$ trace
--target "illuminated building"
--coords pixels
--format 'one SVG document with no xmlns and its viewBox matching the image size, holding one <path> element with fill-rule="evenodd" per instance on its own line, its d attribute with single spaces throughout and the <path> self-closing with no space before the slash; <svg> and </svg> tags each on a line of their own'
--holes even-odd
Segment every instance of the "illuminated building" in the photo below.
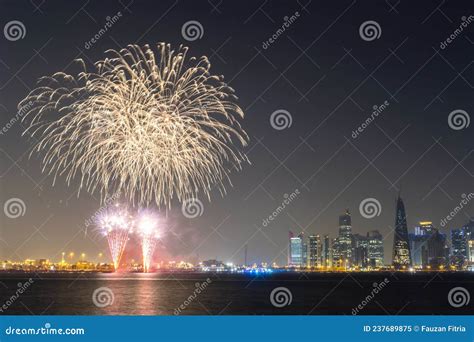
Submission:
<svg viewBox="0 0 474 342">
<path fill-rule="evenodd" d="M 445 267 L 446 265 L 445 249 L 446 241 L 446 235 L 441 233 L 440 233 L 438 229 L 434 229 L 433 233 L 430 236 L 428 243 L 428 262 L 432 269 L 437 269 L 441 267 Z"/>
<path fill-rule="evenodd" d="M 353 237 L 354 244 L 353 255 L 353 265 L 358 267 L 361 268 L 367 268 L 368 266 L 368 238 L 359 234 L 354 234 Z"/>
<path fill-rule="evenodd" d="M 429 235 L 420 235 L 418 230 L 415 234 L 409 234 L 409 241 L 410 251 L 412 259 L 412 266 L 415 268 L 425 268 L 428 264 L 428 241 Z"/>
<path fill-rule="evenodd" d="M 295 237 L 291 231 L 289 237 L 289 254 L 288 267 L 296 267 L 300 268 L 305 266 L 305 254 L 304 249 L 305 245 L 303 240 L 304 236 L 302 233 Z"/>
<path fill-rule="evenodd" d="M 451 235 L 452 246 L 451 261 L 452 265 L 456 267 L 457 269 L 461 269 L 465 266 L 469 266 L 469 268 L 472 268 L 473 259 L 472 246 L 472 242 L 474 239 L 474 218 L 471 218 L 462 228 L 458 229 L 452 230 Z"/>
<path fill-rule="evenodd" d="M 451 254 L 451 265 L 458 269 L 462 269 L 465 264 L 468 255 L 467 246 L 467 241 L 468 236 L 467 231 L 463 228 L 458 229 L 453 229 L 451 232 L 451 247 L 452 245 Z"/>
<path fill-rule="evenodd" d="M 376 268 L 384 266 L 384 254 L 383 237 L 378 230 L 374 230 L 367 233 L 367 242 L 368 240 L 367 250 L 368 266 L 372 268 Z"/>
<path fill-rule="evenodd" d="M 339 216 L 339 235 L 338 239 L 339 257 L 342 258 L 344 265 L 346 268 L 350 267 L 353 257 L 352 252 L 352 248 L 353 240 L 352 233 L 351 216 L 349 210 L 347 210 L 343 215 Z"/>
<path fill-rule="evenodd" d="M 332 256 L 331 245 L 331 241 L 329 237 L 329 235 L 324 235 L 322 249 L 322 262 L 324 267 L 330 267 L 332 264 L 331 260 Z"/>
<path fill-rule="evenodd" d="M 471 266 L 472 265 L 474 264 L 474 239 L 470 240 L 468 240 L 468 249 L 467 247 L 468 253 L 468 262 Z"/>
<path fill-rule="evenodd" d="M 322 263 L 321 261 L 322 259 L 322 245 L 320 235 L 312 235 L 310 236 L 309 237 L 309 266 L 313 268 L 316 267 L 320 267 Z"/>
<path fill-rule="evenodd" d="M 437 269 L 446 265 L 447 258 L 446 257 L 446 238 L 445 234 L 440 233 L 438 229 L 434 227 L 431 221 L 422 221 L 414 228 L 415 234 L 409 234 L 410 255 L 411 253 L 412 266 L 416 268 L 426 268 L 429 266 L 430 268 Z"/>
<path fill-rule="evenodd" d="M 333 239 L 333 241 L 332 246 L 333 244 L 332 253 L 332 267 L 337 268 L 339 268 L 343 266 L 343 261 L 340 244 L 339 241 L 339 237 Z"/>
<path fill-rule="evenodd" d="M 401 269 L 408 268 L 412 265 L 411 260 L 409 245 L 409 241 L 406 217 L 405 207 L 403 201 L 399 195 L 397 200 L 396 209 L 396 214 L 394 235 L 393 246 L 393 265 L 395 269 Z"/>
</svg>

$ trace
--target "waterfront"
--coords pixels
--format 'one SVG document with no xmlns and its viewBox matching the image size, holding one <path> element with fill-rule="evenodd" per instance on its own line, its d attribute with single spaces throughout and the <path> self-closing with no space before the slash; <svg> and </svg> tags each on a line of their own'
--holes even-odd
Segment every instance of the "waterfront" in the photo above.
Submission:
<svg viewBox="0 0 474 342">
<path fill-rule="evenodd" d="M 448 292 L 455 287 L 474 288 L 474 272 L 426 272 L 413 274 L 397 272 L 359 273 L 307 273 L 285 272 L 262 275 L 220 273 L 155 273 L 151 274 L 131 273 L 57 273 L 0 273 L 0 306 L 10 300 L 9 305 L 0 314 L 15 315 L 225 315 L 277 315 L 281 314 L 314 315 L 398 315 L 439 315 L 461 315 L 472 314 L 473 307 L 472 302 L 457 308 L 448 303 Z M 270 301 L 271 291 L 282 286 L 291 293 L 291 303 L 278 308 Z M 94 290 L 108 288 L 114 297 L 112 303 L 103 307 L 97 306 L 93 301 Z M 27 283 L 31 277 L 31 284 L 12 302 L 11 297 L 21 285 Z M 380 284 L 385 284 L 369 301 L 367 296 Z M 366 301 L 361 310 L 353 310 Z"/>
</svg>

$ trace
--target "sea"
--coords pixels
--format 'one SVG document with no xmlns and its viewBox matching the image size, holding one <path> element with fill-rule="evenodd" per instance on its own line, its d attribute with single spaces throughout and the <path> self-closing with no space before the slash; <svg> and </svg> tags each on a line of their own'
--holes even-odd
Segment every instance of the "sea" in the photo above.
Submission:
<svg viewBox="0 0 474 342">
<path fill-rule="evenodd" d="M 473 314 L 474 272 L 427 272 L 405 273 L 400 272 L 348 273 L 298 272 L 278 272 L 254 274 L 182 272 L 134 273 L 67 273 L 55 272 L 33 273 L 0 272 L 0 315 L 466 315 Z"/>
</svg>

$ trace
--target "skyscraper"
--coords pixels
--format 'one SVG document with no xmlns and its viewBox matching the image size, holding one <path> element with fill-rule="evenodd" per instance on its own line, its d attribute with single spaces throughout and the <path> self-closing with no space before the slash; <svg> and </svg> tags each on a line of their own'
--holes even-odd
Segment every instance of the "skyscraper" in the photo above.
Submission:
<svg viewBox="0 0 474 342">
<path fill-rule="evenodd" d="M 324 267 L 329 267 L 332 265 L 331 258 L 332 258 L 331 241 L 329 237 L 329 235 L 324 235 L 322 250 L 322 263 Z"/>
<path fill-rule="evenodd" d="M 409 242 L 412 265 L 415 268 L 425 268 L 428 264 L 428 245 L 429 235 L 423 234 L 425 233 L 416 228 L 420 228 L 421 227 L 415 227 L 415 233 L 409 233 Z"/>
<path fill-rule="evenodd" d="M 451 244 L 452 248 L 451 253 L 451 264 L 458 269 L 464 268 L 467 264 L 470 257 L 469 250 L 469 241 L 474 240 L 474 218 L 471 218 L 462 228 L 458 229 L 453 229 L 451 232 Z"/>
<path fill-rule="evenodd" d="M 393 260 L 392 265 L 397 269 L 406 268 L 411 266 L 411 261 L 409 245 L 408 233 L 405 208 L 403 201 L 399 195 L 397 200 L 396 209 L 396 214 L 394 235 L 393 248 Z"/>
<path fill-rule="evenodd" d="M 345 213 L 339 217 L 339 231 L 338 244 L 340 251 L 339 251 L 344 267 L 347 268 L 351 266 L 353 256 L 352 249 L 353 241 L 351 220 L 351 216 L 348 208 Z"/>
<path fill-rule="evenodd" d="M 427 268 L 430 264 L 430 258 L 429 251 L 430 249 L 429 242 L 433 234 L 436 230 L 433 225 L 431 221 L 421 221 L 414 229 L 414 234 L 409 233 L 409 241 L 411 261 L 411 266 L 415 268 Z"/>
<path fill-rule="evenodd" d="M 312 235 L 310 236 L 309 237 L 309 266 L 313 268 L 321 266 L 322 252 L 322 248 L 321 239 L 320 235 Z"/>
<path fill-rule="evenodd" d="M 383 237 L 378 230 L 374 230 L 367 233 L 368 247 L 368 251 L 367 255 L 368 259 L 368 266 L 372 268 L 376 268 L 384 266 L 384 254 Z"/>
<path fill-rule="evenodd" d="M 446 240 L 446 235 L 441 233 L 438 229 L 434 228 L 432 232 L 428 241 L 428 263 L 431 268 L 438 268 L 446 266 L 445 250 Z"/>
<path fill-rule="evenodd" d="M 341 247 L 339 241 L 339 237 L 337 237 L 333 239 L 332 246 L 332 259 L 331 264 L 332 262 L 332 267 L 337 268 L 339 268 L 343 266 L 343 261 L 341 251 Z"/>
<path fill-rule="evenodd" d="M 358 267 L 361 268 L 367 268 L 368 264 L 368 238 L 359 234 L 353 234 L 354 245 L 353 254 L 353 265 Z"/>
<path fill-rule="evenodd" d="M 304 260 L 305 256 L 304 247 L 305 245 L 303 239 L 304 237 L 302 233 L 295 237 L 291 231 L 289 234 L 289 250 L 288 267 L 302 267 L 306 265 Z"/>
<path fill-rule="evenodd" d="M 452 248 L 451 251 L 451 264 L 458 269 L 462 269 L 467 259 L 467 231 L 463 228 L 455 229 L 451 230 L 451 244 Z"/>
</svg>

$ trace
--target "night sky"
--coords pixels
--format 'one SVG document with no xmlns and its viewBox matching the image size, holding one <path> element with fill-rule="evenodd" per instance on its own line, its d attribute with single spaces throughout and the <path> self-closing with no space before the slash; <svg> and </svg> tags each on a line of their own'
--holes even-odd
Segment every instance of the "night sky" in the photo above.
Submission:
<svg viewBox="0 0 474 342">
<path fill-rule="evenodd" d="M 213 73 L 222 75 L 235 90 L 246 116 L 241 124 L 251 138 L 246 151 L 251 162 L 240 172 L 231 174 L 232 185 L 224 199 L 215 191 L 210 202 L 203 197 L 204 211 L 199 218 L 185 219 L 177 201 L 168 214 L 169 226 L 156 256 L 157 260 L 185 259 L 193 261 L 211 258 L 239 263 L 243 262 L 243 245 L 248 244 L 248 262 L 286 262 L 288 231 L 338 235 L 338 216 L 347 208 L 352 212 L 353 232 L 362 234 L 377 228 L 385 237 L 385 262 L 391 261 L 396 198 L 400 190 L 406 206 L 409 231 L 419 220 L 432 220 L 436 227 L 462 201 L 462 195 L 473 192 L 474 159 L 473 124 L 457 130 L 450 127 L 447 116 L 455 110 L 463 110 L 469 119 L 473 118 L 474 74 L 473 60 L 474 20 L 443 49 L 439 46 L 474 12 L 472 1 L 256 1 L 80 1 L 1 0 L 1 28 L 14 19 L 20 21 L 26 28 L 25 38 L 11 41 L 0 35 L 0 98 L 1 126 L 5 126 L 17 113 L 17 105 L 35 85 L 38 78 L 62 70 L 75 72 L 73 59 L 82 58 L 91 63 L 104 57 L 105 49 L 118 49 L 132 43 L 152 45 L 161 42 L 189 46 L 189 56 L 209 56 Z M 106 242 L 91 226 L 85 235 L 84 224 L 100 206 L 98 194 L 77 193 L 77 183 L 67 187 L 65 179 L 59 178 L 54 187 L 52 177 L 42 174 L 40 156 L 28 156 L 35 141 L 21 135 L 25 125 L 17 122 L 0 135 L 0 189 L 2 205 L 12 198 L 20 198 L 26 205 L 24 216 L 9 219 L 3 211 L 0 220 L 0 259 L 50 258 L 57 261 L 63 252 L 85 252 L 90 260 L 96 260 L 99 252 L 107 253 Z M 366 198 L 376 198 L 382 206 L 380 215 L 370 219 L 362 217 L 358 205 Z M 358 29 L 365 21 L 375 21 L 381 27 L 380 38 L 369 41 L 362 39 Z M 182 35 L 182 26 L 193 19 L 203 26 L 202 38 L 188 42 Z M 291 126 L 281 130 L 274 129 L 269 119 L 276 110 L 286 110 L 291 116 Z M 473 200 L 451 220 L 449 228 L 461 227 L 474 213 Z M 263 222 L 296 188 L 300 194 L 275 219 L 264 227 Z M 122 17 L 87 50 L 85 44 L 119 11 Z M 372 107 L 389 104 L 355 139 L 352 133 L 371 115 Z M 295 19 L 273 43 L 263 46 L 292 15 Z M 137 241 L 132 236 L 126 256 L 139 258 Z"/>
</svg>

